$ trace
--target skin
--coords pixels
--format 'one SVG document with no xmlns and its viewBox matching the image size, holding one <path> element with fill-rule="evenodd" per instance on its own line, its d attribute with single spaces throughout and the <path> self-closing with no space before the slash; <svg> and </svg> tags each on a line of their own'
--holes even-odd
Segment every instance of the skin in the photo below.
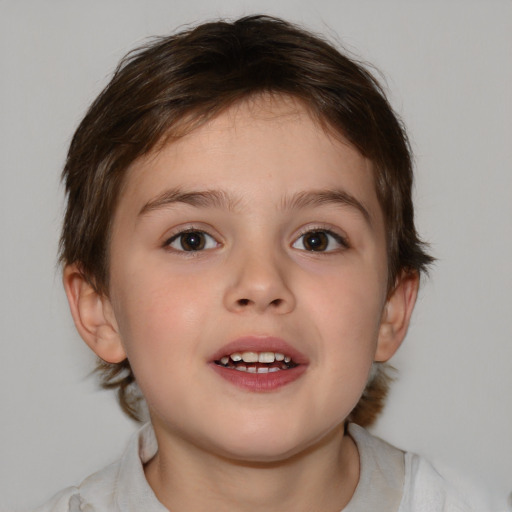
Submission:
<svg viewBox="0 0 512 512">
<path fill-rule="evenodd" d="M 345 420 L 362 395 L 372 362 L 391 358 L 405 336 L 416 297 L 419 279 L 413 274 L 401 274 L 392 293 L 388 293 L 385 230 L 382 212 L 375 191 L 371 163 L 349 144 L 328 135 L 310 116 L 300 103 L 285 97 L 260 97 L 232 107 L 208 123 L 159 151 L 136 161 L 129 170 L 115 216 L 112 231 L 109 297 L 98 295 L 73 264 L 64 270 L 64 283 L 77 328 L 90 347 L 106 361 L 118 362 L 128 357 L 149 408 L 160 451 L 145 467 L 146 476 L 158 499 L 173 512 L 210 510 L 229 511 L 340 511 L 349 501 L 358 482 L 359 460 L 354 441 L 342 432 Z M 251 392 L 228 383 L 209 367 L 212 355 L 224 345 L 243 336 L 282 338 L 307 357 L 307 368 L 299 379 L 270 393 Z M 178 189 L 188 192 L 217 191 L 226 200 L 202 204 L 162 201 L 162 194 Z M 299 202 L 289 200 L 320 191 L 342 191 L 345 202 Z M 198 251 L 183 251 L 181 231 L 204 232 L 205 249 Z M 323 231 L 329 242 L 326 250 L 307 250 L 311 232 Z"/>
</svg>

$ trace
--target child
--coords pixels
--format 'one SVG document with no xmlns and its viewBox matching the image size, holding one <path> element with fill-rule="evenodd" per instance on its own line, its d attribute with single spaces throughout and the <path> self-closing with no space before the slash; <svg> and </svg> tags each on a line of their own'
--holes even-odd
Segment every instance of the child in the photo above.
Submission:
<svg viewBox="0 0 512 512">
<path fill-rule="evenodd" d="M 415 302 L 421 274 L 432 260 L 416 233 L 413 220 L 411 158 L 406 135 L 372 75 L 323 40 L 279 19 L 257 16 L 236 21 L 211 23 L 162 39 L 128 56 L 90 109 L 73 138 L 64 172 L 68 203 L 61 240 L 64 284 L 77 330 L 98 357 L 103 386 L 118 389 L 121 406 L 131 417 L 142 419 L 146 406 L 151 421 L 133 438 L 121 460 L 64 491 L 39 510 L 48 511 L 350 511 L 458 511 L 469 510 L 427 462 L 371 436 L 365 430 L 382 410 L 389 383 L 385 364 L 404 339 Z"/>
</svg>

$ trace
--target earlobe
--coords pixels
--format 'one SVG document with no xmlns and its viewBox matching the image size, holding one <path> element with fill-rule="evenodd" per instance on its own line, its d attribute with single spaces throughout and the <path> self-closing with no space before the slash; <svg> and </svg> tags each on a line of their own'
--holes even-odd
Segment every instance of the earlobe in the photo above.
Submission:
<svg viewBox="0 0 512 512">
<path fill-rule="evenodd" d="M 73 264 L 65 267 L 63 273 L 63 283 L 74 322 L 79 333 L 88 346 L 102 359 L 107 362 L 116 363 L 127 358 L 119 334 L 116 320 L 109 299 L 98 292 L 86 278 L 77 266 Z"/>
<path fill-rule="evenodd" d="M 419 285 L 419 276 L 417 272 L 404 272 L 397 279 L 395 287 L 388 297 L 384 309 L 380 326 L 378 342 L 375 357 L 375 361 L 382 362 L 389 360 L 399 348 L 407 332 L 417 296 Z"/>
</svg>

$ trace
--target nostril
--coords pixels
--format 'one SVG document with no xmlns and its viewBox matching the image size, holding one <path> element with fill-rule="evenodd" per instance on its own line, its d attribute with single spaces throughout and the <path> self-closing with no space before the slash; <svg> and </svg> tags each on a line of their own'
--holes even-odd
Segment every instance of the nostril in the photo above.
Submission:
<svg viewBox="0 0 512 512">
<path fill-rule="evenodd" d="M 274 299 L 269 302 L 265 300 L 255 300 L 247 298 L 238 298 L 234 304 L 234 306 L 240 310 L 245 310 L 254 307 L 259 310 L 260 308 L 264 311 L 267 307 L 274 310 L 281 310 L 287 302 L 285 299 L 279 298 Z"/>
<path fill-rule="evenodd" d="M 241 306 L 247 306 L 249 305 L 254 301 L 250 301 L 252 300 L 245 298 L 241 298 L 243 299 L 238 299 L 237 303 Z M 278 298 L 273 300 L 268 304 L 271 306 L 278 307 L 283 303 L 283 299 Z"/>
</svg>

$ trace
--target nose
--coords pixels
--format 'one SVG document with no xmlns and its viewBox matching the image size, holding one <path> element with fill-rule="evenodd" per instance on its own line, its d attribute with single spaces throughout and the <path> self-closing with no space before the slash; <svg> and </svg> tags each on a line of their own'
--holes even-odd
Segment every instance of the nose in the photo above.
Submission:
<svg viewBox="0 0 512 512">
<path fill-rule="evenodd" d="M 236 264 L 231 263 L 228 271 L 231 278 L 224 297 L 225 306 L 229 311 L 238 313 L 252 311 L 258 313 L 269 312 L 275 314 L 285 314 L 291 312 L 295 307 L 296 301 L 295 296 L 288 285 L 290 281 L 285 262 L 278 262 L 276 258 L 265 256 L 259 254 L 241 255 Z"/>
</svg>

